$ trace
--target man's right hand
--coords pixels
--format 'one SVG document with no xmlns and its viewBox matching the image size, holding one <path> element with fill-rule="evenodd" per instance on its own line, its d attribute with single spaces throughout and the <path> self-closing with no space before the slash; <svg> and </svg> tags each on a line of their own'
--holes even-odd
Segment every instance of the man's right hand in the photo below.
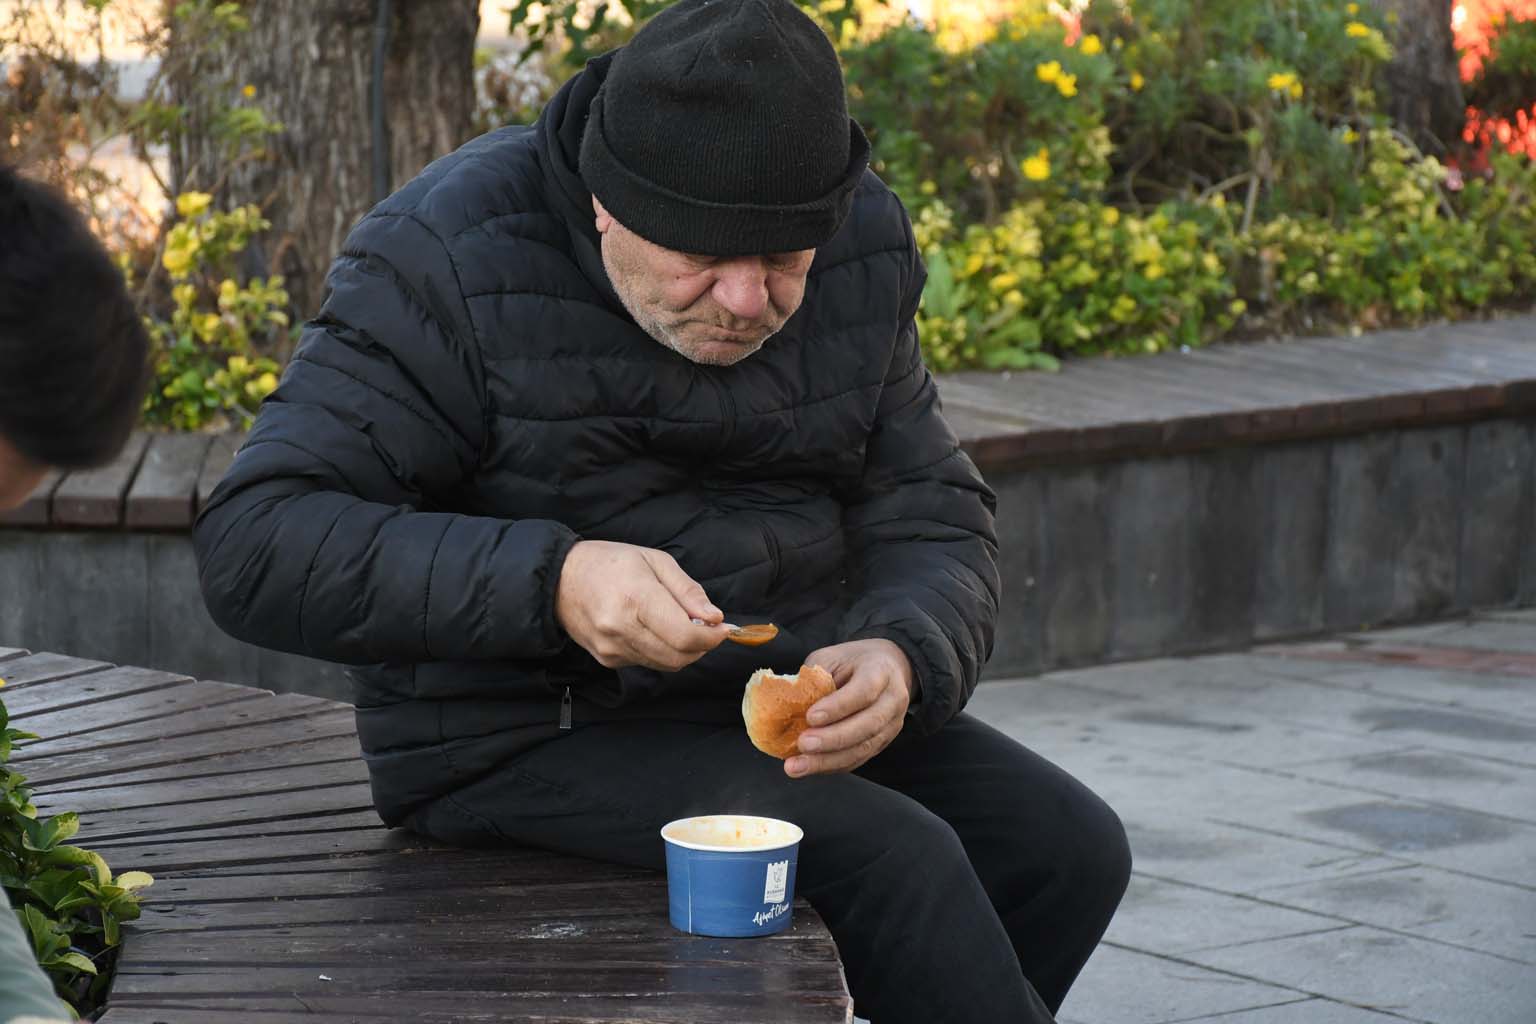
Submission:
<svg viewBox="0 0 1536 1024">
<path fill-rule="evenodd" d="M 580 541 L 569 550 L 558 584 L 555 613 L 563 629 L 606 668 L 638 665 L 662 671 L 679 671 L 722 643 L 728 632 L 722 625 L 724 614 L 710 602 L 703 588 L 683 571 L 672 556 L 658 550 L 606 541 Z"/>
</svg>

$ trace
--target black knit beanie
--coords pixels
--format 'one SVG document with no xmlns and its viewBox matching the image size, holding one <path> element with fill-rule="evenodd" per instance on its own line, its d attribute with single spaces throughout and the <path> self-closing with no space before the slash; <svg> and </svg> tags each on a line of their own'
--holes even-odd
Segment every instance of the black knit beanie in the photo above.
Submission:
<svg viewBox="0 0 1536 1024">
<path fill-rule="evenodd" d="M 775 253 L 819 247 L 835 234 L 845 218 L 869 157 L 869 145 L 860 127 L 848 116 L 842 75 L 834 49 L 822 31 L 788 0 L 683 0 L 658 15 L 615 55 L 604 83 L 591 104 L 580 153 L 580 172 L 586 185 L 621 224 L 654 243 L 673 250 L 723 256 Z"/>
</svg>

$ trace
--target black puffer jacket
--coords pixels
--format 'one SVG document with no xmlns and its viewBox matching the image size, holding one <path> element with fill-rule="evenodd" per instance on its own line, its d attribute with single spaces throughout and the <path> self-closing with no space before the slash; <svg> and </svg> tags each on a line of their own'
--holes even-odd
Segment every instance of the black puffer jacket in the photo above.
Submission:
<svg viewBox="0 0 1536 1024">
<path fill-rule="evenodd" d="M 356 665 L 358 724 L 380 814 L 393 825 L 424 802 L 473 781 L 555 729 L 568 687 L 576 722 L 637 714 L 726 721 L 738 716 L 742 682 L 759 663 L 792 671 L 814 647 L 856 638 L 889 637 L 909 654 L 921 688 L 916 727 L 936 730 L 964 704 L 990 651 L 998 594 L 992 496 L 942 418 L 912 323 L 924 280 L 908 221 L 893 193 L 868 174 L 841 233 L 817 253 L 800 312 L 756 355 L 729 369 L 694 365 L 646 336 L 626 314 L 603 273 L 590 200 L 575 167 L 585 111 L 608 66 L 600 59 L 566 85 L 536 127 L 498 130 L 435 163 L 356 226 L 330 273 L 328 299 L 195 531 L 203 594 L 217 623 L 253 643 Z M 554 616 L 555 590 L 566 552 L 580 538 L 620 541 L 669 551 L 732 621 L 775 620 L 786 632 L 756 652 L 728 644 L 680 674 L 604 669 L 564 635 Z"/>
</svg>

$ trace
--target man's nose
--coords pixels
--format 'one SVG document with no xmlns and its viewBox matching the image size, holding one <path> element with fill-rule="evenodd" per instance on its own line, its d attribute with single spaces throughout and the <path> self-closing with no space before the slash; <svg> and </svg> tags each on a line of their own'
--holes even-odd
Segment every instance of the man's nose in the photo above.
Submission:
<svg viewBox="0 0 1536 1024">
<path fill-rule="evenodd" d="M 746 320 L 759 321 L 766 311 L 768 302 L 767 273 L 762 260 L 755 258 L 741 258 L 723 262 L 718 268 L 718 275 L 712 293 L 714 298 L 733 316 Z"/>
</svg>

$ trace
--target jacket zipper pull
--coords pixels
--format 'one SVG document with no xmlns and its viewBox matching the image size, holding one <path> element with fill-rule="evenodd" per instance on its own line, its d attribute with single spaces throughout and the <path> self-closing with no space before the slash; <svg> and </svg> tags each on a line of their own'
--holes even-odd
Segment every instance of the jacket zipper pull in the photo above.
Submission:
<svg viewBox="0 0 1536 1024">
<path fill-rule="evenodd" d="M 559 730 L 572 730 L 572 696 L 570 686 L 566 686 L 561 702 L 559 721 Z"/>
</svg>

